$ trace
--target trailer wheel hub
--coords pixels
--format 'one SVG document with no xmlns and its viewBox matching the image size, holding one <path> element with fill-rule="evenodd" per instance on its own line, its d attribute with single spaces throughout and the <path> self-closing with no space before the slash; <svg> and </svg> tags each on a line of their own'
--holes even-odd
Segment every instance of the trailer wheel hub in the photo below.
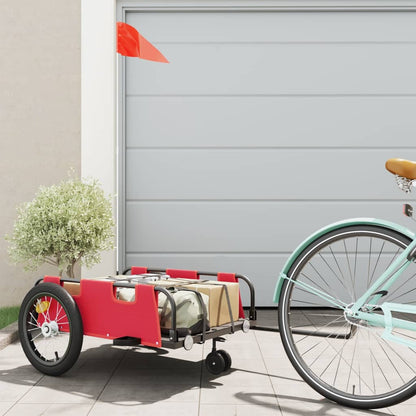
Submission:
<svg viewBox="0 0 416 416">
<path fill-rule="evenodd" d="M 41 330 L 44 337 L 49 337 L 57 335 L 59 331 L 58 324 L 54 321 L 50 321 L 52 322 L 44 322 L 41 327 Z"/>
</svg>

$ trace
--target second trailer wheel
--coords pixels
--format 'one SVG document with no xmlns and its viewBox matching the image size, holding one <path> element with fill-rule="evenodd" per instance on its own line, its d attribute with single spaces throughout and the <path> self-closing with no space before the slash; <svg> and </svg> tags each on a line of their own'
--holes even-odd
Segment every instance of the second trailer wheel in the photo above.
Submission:
<svg viewBox="0 0 416 416">
<path fill-rule="evenodd" d="M 213 351 L 207 355 L 205 362 L 206 367 L 208 371 L 212 374 L 217 375 L 224 371 L 226 367 L 226 363 L 224 358 L 222 354 L 217 351 Z"/>
<path fill-rule="evenodd" d="M 224 371 L 228 371 L 231 367 L 232 363 L 232 359 L 230 355 L 227 351 L 223 350 L 217 350 L 217 354 L 218 352 L 223 357 L 225 364 L 225 366 Z"/>
</svg>

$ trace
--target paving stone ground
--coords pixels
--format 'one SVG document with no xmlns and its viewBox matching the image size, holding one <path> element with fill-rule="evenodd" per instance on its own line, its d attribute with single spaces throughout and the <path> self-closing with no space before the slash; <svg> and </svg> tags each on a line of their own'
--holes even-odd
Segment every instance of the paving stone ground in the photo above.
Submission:
<svg viewBox="0 0 416 416">
<path fill-rule="evenodd" d="M 416 414 L 416 398 L 391 408 L 365 412 L 341 407 L 328 401 L 315 392 L 301 380 L 286 357 L 278 333 L 252 330 L 247 334 L 240 332 L 230 336 L 221 347 L 231 354 L 233 362 L 231 370 L 218 376 L 214 376 L 206 371 L 203 360 L 210 351 L 211 342 L 201 345 L 195 345 L 191 351 L 180 350 L 156 350 L 126 347 L 115 347 L 107 341 L 85 336 L 83 350 L 77 363 L 69 372 L 59 377 L 48 377 L 36 371 L 28 362 L 18 342 L 13 343 L 0 350 L 0 415 L 15 416 L 34 416 L 57 412 L 60 416 L 133 415 L 138 414 L 142 416 L 161 414 L 194 416 L 289 416 L 296 415 L 359 416 L 363 415 L 390 416 L 412 416 Z"/>
</svg>

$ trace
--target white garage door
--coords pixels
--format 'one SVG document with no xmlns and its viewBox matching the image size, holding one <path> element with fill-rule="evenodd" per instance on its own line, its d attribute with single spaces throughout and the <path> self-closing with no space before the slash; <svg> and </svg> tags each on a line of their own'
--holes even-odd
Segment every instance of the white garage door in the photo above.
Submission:
<svg viewBox="0 0 416 416">
<path fill-rule="evenodd" d="M 124 127 L 121 170 L 123 190 L 121 215 L 125 223 L 120 242 L 120 264 L 236 272 L 249 275 L 257 288 L 257 305 L 271 305 L 274 286 L 282 265 L 296 245 L 320 226 L 347 217 L 381 217 L 402 223 L 400 203 L 404 197 L 394 185 L 393 177 L 384 170 L 384 161 L 391 157 L 416 158 L 416 12 L 361 12 L 147 11 L 132 8 L 123 17 L 160 49 L 171 62 L 167 65 L 126 58 L 121 73 L 124 84 L 122 92 Z"/>
</svg>

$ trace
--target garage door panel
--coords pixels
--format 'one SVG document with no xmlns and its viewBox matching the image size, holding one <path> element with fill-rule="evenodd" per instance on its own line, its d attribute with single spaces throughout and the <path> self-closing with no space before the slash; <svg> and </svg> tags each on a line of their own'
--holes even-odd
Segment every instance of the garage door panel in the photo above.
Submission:
<svg viewBox="0 0 416 416">
<path fill-rule="evenodd" d="M 404 41 L 416 41 L 416 14 L 395 12 L 391 13 L 381 12 L 368 13 L 346 12 L 328 12 L 317 15 L 306 12 L 288 12 L 284 13 L 262 12 L 247 13 L 241 12 L 217 12 L 213 11 L 204 13 L 204 25 L 200 21 L 201 12 L 176 13 L 168 12 L 160 12 L 128 13 L 126 22 L 138 28 L 143 35 L 153 42 L 162 43 L 185 42 L 296 42 L 322 42 Z"/>
<path fill-rule="evenodd" d="M 129 96 L 126 102 L 126 115 L 127 121 L 126 144 L 128 148 L 135 147 L 281 147 L 378 147 L 382 144 L 393 146 L 399 138 L 400 146 L 415 147 L 416 118 L 414 116 L 416 105 L 416 97 L 278 97 L 274 96 L 256 97 L 147 97 Z M 379 121 L 384 119 L 383 126 Z"/>
<path fill-rule="evenodd" d="M 120 177 L 124 179 L 120 221 L 126 225 L 120 238 L 120 264 L 230 271 L 249 275 L 256 285 L 258 306 L 269 306 L 278 273 L 292 250 L 309 235 L 324 225 L 350 217 L 370 217 L 381 218 L 409 226 L 409 220 L 402 215 L 401 205 L 406 197 L 395 185 L 393 176 L 384 170 L 385 160 L 394 156 L 416 160 L 414 108 L 416 101 L 416 13 L 344 11 L 320 12 L 184 11 L 172 4 L 163 12 L 129 8 L 126 12 L 126 21 L 134 26 L 172 62 L 168 65 L 123 57 L 121 116 L 124 148 L 120 149 Z"/>
<path fill-rule="evenodd" d="M 248 276 L 255 287 L 256 305 L 269 306 L 273 306 L 272 298 L 279 273 L 288 257 L 288 254 L 271 254 L 269 255 L 257 254 L 250 255 L 246 254 L 176 254 L 148 254 L 128 254 L 126 260 L 129 265 L 147 266 L 153 268 L 170 268 L 185 269 L 218 272 L 226 272 L 242 274 Z M 242 300 L 244 305 L 249 305 L 250 301 L 249 292 L 245 284 L 241 283 L 240 288 L 242 295 Z M 277 313 L 275 317 L 277 324 Z"/>
<path fill-rule="evenodd" d="M 128 226 L 126 230 L 127 253 L 219 253 L 287 253 L 318 228 L 346 217 L 379 217 L 401 223 L 409 224 L 403 216 L 400 202 L 345 202 L 341 204 L 332 202 L 253 202 L 249 203 L 215 202 L 128 202 L 126 209 L 126 217 Z"/>
<path fill-rule="evenodd" d="M 395 185 L 393 176 L 384 169 L 385 161 L 392 157 L 401 156 L 416 159 L 416 150 L 345 149 L 341 152 L 331 149 L 306 150 L 302 149 L 234 149 L 220 150 L 214 149 L 193 150 L 158 150 L 130 149 L 127 153 L 127 200 L 150 199 L 150 200 L 183 199 L 268 200 L 272 199 L 281 200 L 289 199 L 336 200 L 357 199 L 368 200 L 401 198 L 403 194 Z"/>
<path fill-rule="evenodd" d="M 158 63 L 137 60 L 128 60 L 126 67 L 128 95 L 170 95 L 180 94 L 203 95 L 232 94 L 242 95 L 247 94 L 379 94 L 416 94 L 416 88 L 416 44 L 373 44 L 370 49 L 364 44 L 232 44 L 200 45 L 170 44 L 163 47 L 163 53 L 173 62 L 162 65 Z M 399 70 L 400 76 L 392 77 Z"/>
</svg>

